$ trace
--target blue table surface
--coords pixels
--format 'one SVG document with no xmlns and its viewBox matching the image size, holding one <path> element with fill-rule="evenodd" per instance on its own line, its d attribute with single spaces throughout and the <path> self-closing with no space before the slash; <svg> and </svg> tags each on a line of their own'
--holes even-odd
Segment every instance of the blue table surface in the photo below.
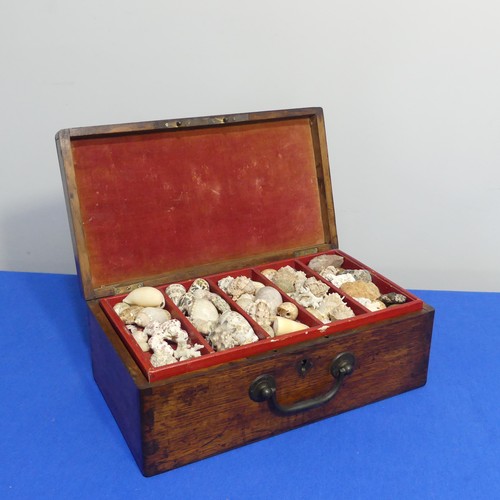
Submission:
<svg viewBox="0 0 500 500">
<path fill-rule="evenodd" d="M 263 498 L 303 499 L 316 498 L 418 499 L 435 498 L 500 498 L 500 293 L 414 291 L 417 295 L 436 308 L 428 383 L 425 387 L 150 478 L 142 476 L 92 377 L 85 307 L 76 276 L 9 272 L 0 272 L 1 307 L 4 332 L 0 335 L 2 364 L 0 417 L 2 445 L 0 473 L 0 498 L 212 498 L 216 499 Z"/>
</svg>

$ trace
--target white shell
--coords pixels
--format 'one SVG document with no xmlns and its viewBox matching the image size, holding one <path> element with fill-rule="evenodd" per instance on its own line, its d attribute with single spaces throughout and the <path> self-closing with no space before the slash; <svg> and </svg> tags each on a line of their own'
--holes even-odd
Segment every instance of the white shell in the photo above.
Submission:
<svg viewBox="0 0 500 500">
<path fill-rule="evenodd" d="M 205 279 L 201 278 L 196 278 L 193 282 L 188 291 L 192 293 L 196 292 L 198 290 L 204 290 L 209 291 L 210 287 L 209 284 Z"/>
<path fill-rule="evenodd" d="M 252 281 L 252 282 L 254 285 L 256 291 L 265 286 L 264 284 L 258 281 Z"/>
<path fill-rule="evenodd" d="M 266 277 L 266 278 L 272 281 L 274 276 L 277 272 L 277 270 L 268 268 L 260 272 Z"/>
<path fill-rule="evenodd" d="M 255 297 L 256 300 L 262 300 L 268 303 L 274 313 L 277 308 L 283 301 L 280 293 L 274 288 L 270 286 L 265 286 L 256 291 Z"/>
<path fill-rule="evenodd" d="M 181 298 L 186 292 L 186 291 L 185 287 L 181 284 L 176 283 L 176 284 L 169 285 L 165 290 L 165 294 L 169 297 L 176 306 L 178 306 Z"/>
<path fill-rule="evenodd" d="M 214 304 L 207 299 L 200 299 L 194 301 L 189 318 L 193 325 L 203 334 L 207 334 L 211 332 L 219 317 L 219 314 Z"/>
<path fill-rule="evenodd" d="M 136 305 L 144 307 L 164 307 L 165 303 L 164 297 L 160 290 L 152 287 L 141 287 L 134 290 L 127 295 L 122 301 L 130 305 Z"/>
<path fill-rule="evenodd" d="M 123 302 L 119 302 L 113 306 L 113 310 L 119 315 L 126 309 L 130 307 L 130 305 Z"/>
<path fill-rule="evenodd" d="M 241 296 L 236 302 L 238 306 L 239 306 L 246 312 L 251 305 L 252 305 L 254 301 L 253 298 L 245 297 Z"/>
<path fill-rule="evenodd" d="M 373 301 L 367 298 L 359 297 L 352 297 L 368 309 L 373 312 L 384 309 L 387 307 L 384 303 L 379 300 L 373 300 Z"/>
<path fill-rule="evenodd" d="M 229 311 L 222 314 L 214 331 L 209 334 L 208 338 L 215 350 L 220 351 L 240 345 L 244 345 L 258 341 L 258 338 L 248 321 L 241 315 L 234 311 Z"/>
<path fill-rule="evenodd" d="M 319 273 L 320 273 L 326 268 L 330 266 L 337 268 L 341 267 L 343 263 L 344 259 L 343 257 L 338 255 L 332 254 L 325 254 L 316 257 L 311 260 L 308 265 L 311 269 Z"/>
<path fill-rule="evenodd" d="M 319 306 L 318 309 L 320 312 L 326 315 L 330 318 L 334 320 L 339 320 L 354 317 L 355 315 L 351 308 L 345 304 L 341 296 L 337 293 L 333 293 L 326 296 Z"/>
<path fill-rule="evenodd" d="M 126 324 L 129 325 L 133 323 L 135 323 L 135 319 L 136 317 L 142 309 L 142 307 L 140 306 L 130 306 L 130 307 L 123 309 L 119 315 L 120 319 Z"/>
<path fill-rule="evenodd" d="M 245 293 L 254 294 L 255 292 L 255 286 L 251 279 L 245 276 L 239 276 L 232 280 L 229 284 L 227 288 L 227 293 L 233 297 L 234 299 L 238 299 L 241 295 Z"/>
<path fill-rule="evenodd" d="M 272 280 L 280 289 L 286 293 L 294 292 L 294 286 L 296 278 L 296 271 L 290 266 L 284 266 L 277 271 L 273 276 Z"/>
<path fill-rule="evenodd" d="M 264 327 L 270 325 L 275 318 L 275 314 L 273 312 L 269 303 L 263 300 L 258 299 L 251 304 L 247 310 L 250 317 L 256 321 L 259 325 Z"/>
<path fill-rule="evenodd" d="M 161 323 L 171 319 L 171 315 L 167 310 L 159 308 L 149 307 L 145 307 L 138 313 L 134 321 L 138 326 L 145 327 L 152 321 L 157 321 Z"/>
<path fill-rule="evenodd" d="M 294 332 L 303 330 L 309 328 L 308 326 L 302 323 L 295 321 L 287 319 L 283 317 L 278 316 L 275 320 L 273 324 L 273 329 L 275 333 L 275 336 L 278 336 Z"/>
</svg>

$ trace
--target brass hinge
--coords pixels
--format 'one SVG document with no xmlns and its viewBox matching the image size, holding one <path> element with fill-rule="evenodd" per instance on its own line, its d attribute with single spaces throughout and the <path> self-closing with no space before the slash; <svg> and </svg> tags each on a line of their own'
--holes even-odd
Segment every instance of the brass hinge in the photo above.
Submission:
<svg viewBox="0 0 500 500">
<path fill-rule="evenodd" d="M 114 295 L 118 295 L 131 292 L 133 290 L 141 287 L 144 286 L 143 282 L 137 282 L 139 283 L 135 283 L 127 285 L 121 286 L 113 287 L 113 293 Z"/>
<path fill-rule="evenodd" d="M 318 248 L 316 247 L 311 247 L 313 248 L 309 248 L 300 250 L 294 252 L 294 257 L 296 257 L 296 258 L 311 254 L 318 253 Z"/>
</svg>

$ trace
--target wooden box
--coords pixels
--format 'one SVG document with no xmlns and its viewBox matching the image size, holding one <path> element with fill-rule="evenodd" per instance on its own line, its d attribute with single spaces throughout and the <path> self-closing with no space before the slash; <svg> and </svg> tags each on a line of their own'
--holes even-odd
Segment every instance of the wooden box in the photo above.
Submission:
<svg viewBox="0 0 500 500">
<path fill-rule="evenodd" d="M 424 385 L 426 381 L 433 320 L 433 309 L 383 276 L 338 249 L 337 236 L 323 116 L 320 108 L 299 109 L 60 130 L 56 139 L 78 271 L 89 310 L 93 375 L 143 474 L 149 476 Z M 197 277 L 205 277 L 212 288 L 249 321 L 258 338 L 256 342 L 216 352 L 168 297 L 165 306 L 195 341 L 203 345 L 200 357 L 159 367 L 151 366 L 151 354 L 142 350 L 113 310 L 113 306 L 132 290 L 141 286 L 154 286 L 164 293 L 168 284 L 181 282 L 188 287 Z M 287 265 L 329 285 L 329 292 L 340 293 L 356 315 L 325 324 L 300 305 L 298 319 L 308 328 L 274 338 L 219 289 L 218 282 L 223 276 L 244 276 L 274 287 L 262 272 L 266 268 L 278 269 Z M 311 259 L 321 253 L 343 255 L 343 269 L 367 269 L 381 293 L 398 292 L 406 297 L 406 302 L 373 312 L 308 268 Z"/>
</svg>

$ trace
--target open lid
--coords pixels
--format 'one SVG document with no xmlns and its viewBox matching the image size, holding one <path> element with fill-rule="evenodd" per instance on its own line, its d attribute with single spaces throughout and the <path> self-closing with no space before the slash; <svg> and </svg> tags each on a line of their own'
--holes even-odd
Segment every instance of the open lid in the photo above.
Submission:
<svg viewBox="0 0 500 500">
<path fill-rule="evenodd" d="M 89 299 L 120 293 L 139 284 L 156 285 L 337 247 L 337 239 L 322 108 L 301 109 L 70 129 L 60 131 L 56 138 L 78 271 L 81 278 L 85 297 Z"/>
</svg>

